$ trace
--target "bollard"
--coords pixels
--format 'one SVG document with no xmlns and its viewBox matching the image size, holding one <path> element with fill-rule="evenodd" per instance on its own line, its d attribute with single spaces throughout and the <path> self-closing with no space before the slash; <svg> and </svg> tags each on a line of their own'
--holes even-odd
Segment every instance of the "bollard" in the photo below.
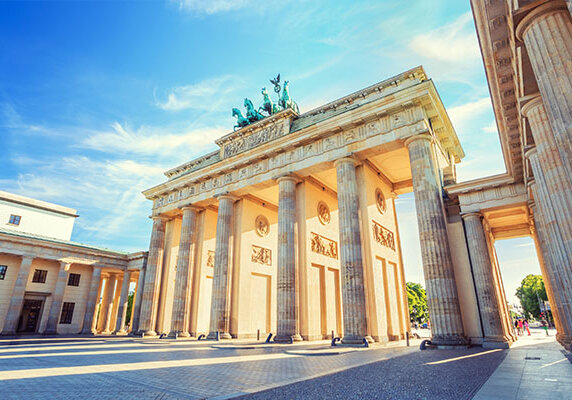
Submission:
<svg viewBox="0 0 572 400">
<path fill-rule="evenodd" d="M 216 341 L 220 341 L 220 332 L 218 331 L 216 331 L 215 341 L 216 339 Z"/>
<path fill-rule="evenodd" d="M 204 335 L 206 334 L 203 334 L 199 335 L 199 336 L 197 340 L 199 341 L 207 336 Z"/>
<path fill-rule="evenodd" d="M 432 344 L 430 340 L 423 340 L 420 345 L 420 350 L 426 350 L 428 345 L 430 345 Z"/>
<path fill-rule="evenodd" d="M 163 332 L 159 337 L 159 339 L 164 339 L 166 336 L 165 332 L 164 334 Z"/>
<path fill-rule="evenodd" d="M 369 344 L 366 338 L 363 338 L 364 347 L 369 347 Z"/>
<path fill-rule="evenodd" d="M 333 347 L 336 346 L 336 342 L 339 342 L 341 339 L 338 337 L 333 337 L 331 342 L 331 346 Z"/>
<path fill-rule="evenodd" d="M 258 329 L 257 332 L 257 341 L 261 340 L 260 339 L 260 329 Z"/>
<path fill-rule="evenodd" d="M 405 337 L 406 335 L 406 346 L 409 347 L 410 345 L 410 338 L 409 333 L 407 330 Z"/>
<path fill-rule="evenodd" d="M 270 333 L 269 334 L 265 342 L 266 343 L 270 343 L 270 341 L 273 335 L 274 334 Z"/>
<path fill-rule="evenodd" d="M 293 344 L 294 340 L 293 342 L 293 338 L 294 337 L 290 336 L 289 343 L 292 344 Z"/>
</svg>

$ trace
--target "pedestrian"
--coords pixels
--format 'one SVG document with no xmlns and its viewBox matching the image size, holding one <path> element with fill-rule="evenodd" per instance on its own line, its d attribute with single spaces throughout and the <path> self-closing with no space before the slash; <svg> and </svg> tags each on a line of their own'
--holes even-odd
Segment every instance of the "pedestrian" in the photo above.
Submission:
<svg viewBox="0 0 572 400">
<path fill-rule="evenodd" d="M 548 322 L 544 319 L 542 319 L 541 324 L 546 333 L 547 336 L 549 336 L 548 329 Z"/>
<path fill-rule="evenodd" d="M 531 333 L 529 329 L 529 325 L 528 320 L 525 319 L 523 322 L 523 324 L 528 334 L 528 336 L 531 336 Z"/>
<path fill-rule="evenodd" d="M 518 335 L 521 336 L 523 335 L 523 321 L 520 319 L 518 319 Z"/>
</svg>

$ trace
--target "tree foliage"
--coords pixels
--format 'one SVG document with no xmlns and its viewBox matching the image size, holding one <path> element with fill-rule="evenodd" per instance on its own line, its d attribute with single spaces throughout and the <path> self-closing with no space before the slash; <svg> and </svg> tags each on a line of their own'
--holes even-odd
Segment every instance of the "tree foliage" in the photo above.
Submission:
<svg viewBox="0 0 572 400">
<path fill-rule="evenodd" d="M 520 301 L 525 315 L 528 319 L 532 316 L 536 318 L 540 318 L 540 312 L 539 299 L 542 301 L 547 301 L 547 296 L 545 286 L 541 275 L 528 274 L 522 281 L 520 286 L 516 291 L 516 295 Z"/>
<path fill-rule="evenodd" d="M 126 317 L 126 321 L 128 324 L 130 320 L 131 322 L 131 316 L 133 309 L 134 291 L 131 291 L 128 296 L 128 303 Z"/>
<path fill-rule="evenodd" d="M 428 314 L 427 299 L 426 292 L 422 285 L 417 283 L 411 282 L 407 282 L 407 294 L 410 317 L 415 322 L 422 323 L 428 320 Z"/>
</svg>

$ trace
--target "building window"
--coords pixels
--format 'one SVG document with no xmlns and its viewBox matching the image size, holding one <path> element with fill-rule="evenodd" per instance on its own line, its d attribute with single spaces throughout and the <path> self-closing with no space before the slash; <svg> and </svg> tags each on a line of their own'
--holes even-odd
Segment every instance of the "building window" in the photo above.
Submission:
<svg viewBox="0 0 572 400">
<path fill-rule="evenodd" d="M 6 265 L 0 265 L 0 280 L 4 280 L 6 275 L 7 267 Z"/>
<path fill-rule="evenodd" d="M 68 286 L 79 286 L 81 274 L 70 273 L 68 281 Z"/>
<path fill-rule="evenodd" d="M 9 222 L 9 224 L 15 225 L 19 225 L 20 224 L 21 216 L 15 215 L 10 215 Z"/>
<path fill-rule="evenodd" d="M 47 273 L 48 271 L 46 270 L 42 270 L 36 269 L 33 276 L 32 282 L 37 283 L 45 283 L 46 281 Z"/>
<path fill-rule="evenodd" d="M 62 324 L 71 324 L 73 316 L 74 306 L 75 308 L 75 303 L 68 302 L 64 302 L 63 305 L 60 319 L 59 323 Z"/>
</svg>

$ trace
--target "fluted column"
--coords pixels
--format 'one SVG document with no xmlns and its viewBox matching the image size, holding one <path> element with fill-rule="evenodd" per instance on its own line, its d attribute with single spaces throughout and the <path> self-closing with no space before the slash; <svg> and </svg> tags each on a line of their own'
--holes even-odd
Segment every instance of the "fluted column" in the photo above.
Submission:
<svg viewBox="0 0 572 400">
<path fill-rule="evenodd" d="M 524 41 L 547 113 L 554 137 L 568 176 L 572 176 L 572 19 L 564 3 L 557 1 L 551 1 L 533 9 L 520 21 L 516 27 L 517 38 Z"/>
<path fill-rule="evenodd" d="M 231 339 L 229 331 L 230 327 L 230 286 L 232 269 L 231 264 L 231 241 L 233 229 L 234 217 L 234 203 L 237 199 L 230 195 L 225 195 L 218 196 L 218 212 L 216 234 L 215 260 L 213 282 L 209 333 L 208 338 L 215 338 L 218 331 L 220 339 Z"/>
<path fill-rule="evenodd" d="M 141 308 L 142 297 L 144 284 L 145 280 L 145 273 L 146 267 L 144 266 L 139 272 L 138 278 L 133 301 L 132 316 L 131 333 L 136 333 L 139 328 L 139 324 Z"/>
<path fill-rule="evenodd" d="M 55 289 L 52 295 L 52 302 L 49 311 L 47 324 L 44 333 L 48 335 L 57 334 L 57 326 L 59 322 L 60 314 L 66 285 L 68 278 L 68 272 L 71 264 L 66 262 L 60 262 L 60 267 L 56 284 Z"/>
<path fill-rule="evenodd" d="M 362 251 L 362 242 L 359 215 L 359 200 L 356 173 L 356 160 L 347 156 L 334 162 L 337 174 L 337 187 L 339 218 L 340 259 L 343 315 L 343 334 L 342 343 L 361 343 L 365 337 L 370 342 L 374 340 L 368 334 L 364 280 L 364 267 Z"/>
<path fill-rule="evenodd" d="M 431 323 L 432 341 L 438 345 L 450 345 L 465 344 L 467 340 L 464 333 L 451 256 L 444 213 L 442 203 L 442 188 L 436 174 L 436 167 L 432 149 L 431 136 L 427 134 L 410 137 L 405 143 L 409 153 L 419 232 L 424 274 L 427 287 L 427 299 Z"/>
<path fill-rule="evenodd" d="M 501 316 L 500 304 L 495 286 L 493 267 L 488 249 L 484 228 L 482 222 L 482 215 L 479 213 L 468 213 L 462 215 L 464 223 L 471 264 L 472 266 L 476 291 L 479 305 L 484 337 L 483 347 L 490 348 L 508 348 L 508 338 L 504 337 Z"/>
<path fill-rule="evenodd" d="M 280 342 L 301 341 L 302 339 L 299 334 L 298 311 L 296 306 L 297 286 L 296 251 L 295 231 L 296 217 L 296 190 L 297 178 L 290 176 L 284 176 L 277 179 L 279 187 L 278 224 L 277 299 L 277 330 L 275 341 Z"/>
<path fill-rule="evenodd" d="M 528 118 L 535 144 L 538 160 L 543 177 L 537 181 L 537 185 L 545 185 L 544 191 L 549 192 L 557 224 L 565 247 L 568 253 L 572 255 L 572 175 L 569 175 L 567 167 L 558 150 L 558 145 L 555 140 L 542 99 L 538 96 L 524 105 L 521 113 Z"/>
<path fill-rule="evenodd" d="M 542 219 L 535 201 L 530 201 L 529 205 L 533 218 L 531 222 L 531 231 L 539 260 L 539 263 L 549 302 L 550 302 L 552 314 L 557 331 L 557 335 L 561 336 L 564 327 L 562 325 L 559 312 L 560 304 L 555 295 L 553 288 L 555 284 L 552 263 L 552 259 L 547 247 L 544 228 L 541 224 Z M 530 185 L 534 193 L 536 190 L 534 180 L 531 185 Z"/>
<path fill-rule="evenodd" d="M 551 194 L 548 190 L 543 173 L 538 157 L 537 151 L 535 148 L 525 152 L 525 157 L 529 159 L 535 179 L 535 183 L 532 187 L 536 205 L 538 208 L 538 214 L 540 218 L 539 225 L 545 234 L 545 241 L 549 250 L 550 258 L 552 262 L 546 265 L 549 275 L 554 275 L 554 285 L 552 288 L 559 304 L 560 308 L 558 312 L 563 326 L 563 331 L 559 338 L 560 343 L 568 349 L 572 341 L 572 278 L 570 272 L 570 265 L 572 265 L 572 255 L 566 249 L 552 201 Z"/>
<path fill-rule="evenodd" d="M 18 328 L 18 324 L 24 299 L 25 290 L 29 277 L 32 262 L 33 262 L 34 257 L 23 256 L 21 262 L 19 271 L 11 297 L 3 328 L 2 335 L 14 335 Z"/>
<path fill-rule="evenodd" d="M 176 272 L 175 289 L 173 301 L 172 319 L 170 336 L 174 336 L 189 337 L 190 309 L 190 293 L 192 278 L 192 271 L 195 257 L 196 237 L 196 231 L 198 210 L 192 206 L 182 207 L 183 213 Z"/>
<path fill-rule="evenodd" d="M 116 275 L 112 273 L 107 280 L 106 284 L 107 288 L 106 291 L 105 308 L 102 304 L 102 311 L 104 319 L 102 329 L 102 334 L 111 334 L 111 322 L 113 313 L 114 303 L 114 296 L 117 279 Z"/>
<path fill-rule="evenodd" d="M 161 282 L 161 273 L 162 269 L 165 240 L 165 231 L 167 218 L 160 216 L 155 216 L 153 219 L 153 225 L 145 276 L 145 283 L 142 292 L 142 298 L 138 333 L 147 336 L 156 336 L 157 311 L 158 307 Z"/>
<path fill-rule="evenodd" d="M 92 276 L 90 284 L 90 288 L 88 293 L 88 297 L 81 334 L 94 334 L 94 320 L 98 298 L 97 298 L 99 290 L 101 278 L 101 267 L 97 266 L 93 266 Z"/>
<path fill-rule="evenodd" d="M 119 301 L 115 334 L 121 335 L 125 335 L 127 332 L 125 328 L 126 324 L 126 318 L 128 305 L 129 289 L 131 275 L 131 271 L 125 270 L 123 275 L 123 279 L 121 289 Z"/>
</svg>

